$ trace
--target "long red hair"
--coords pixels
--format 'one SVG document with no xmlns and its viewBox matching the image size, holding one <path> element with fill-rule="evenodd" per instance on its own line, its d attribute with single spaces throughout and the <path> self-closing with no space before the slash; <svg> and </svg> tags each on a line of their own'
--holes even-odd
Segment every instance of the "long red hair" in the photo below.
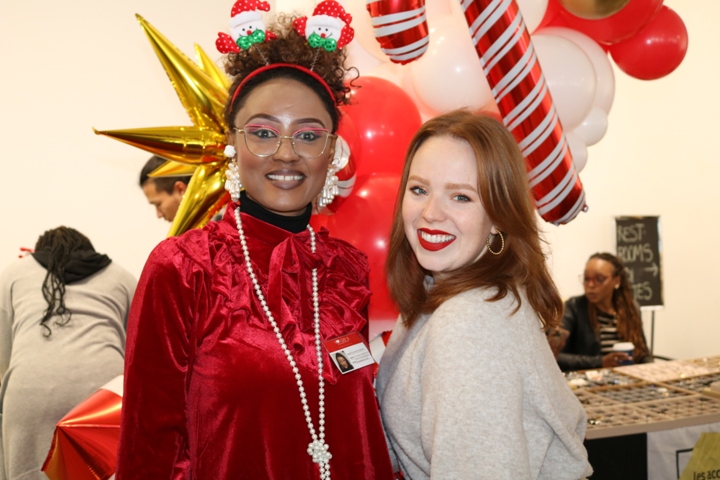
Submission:
<svg viewBox="0 0 720 480">
<path fill-rule="evenodd" d="M 413 138 L 406 157 L 397 198 L 386 266 L 388 286 L 391 296 L 397 305 L 406 325 L 412 326 L 420 314 L 432 312 L 446 300 L 458 294 L 478 287 L 495 289 L 496 293 L 489 301 L 500 300 L 510 293 L 516 298 L 516 312 L 522 303 L 521 294 L 522 290 L 545 328 L 557 326 L 564 306 L 546 266 L 533 202 L 531 198 L 524 159 L 514 138 L 501 122 L 490 116 L 474 114 L 467 110 L 457 110 L 429 120 L 423 125 Z M 478 171 L 478 189 L 484 209 L 495 227 L 503 233 L 505 246 L 500 255 L 483 254 L 477 261 L 458 270 L 426 292 L 424 279 L 429 273 L 420 266 L 406 237 L 401 211 L 411 165 L 416 152 L 427 139 L 437 136 L 446 136 L 466 141 L 474 150 Z M 501 241 L 498 234 L 491 243 L 492 251 L 501 250 Z M 450 157 L 437 160 L 450 162 Z"/>
</svg>

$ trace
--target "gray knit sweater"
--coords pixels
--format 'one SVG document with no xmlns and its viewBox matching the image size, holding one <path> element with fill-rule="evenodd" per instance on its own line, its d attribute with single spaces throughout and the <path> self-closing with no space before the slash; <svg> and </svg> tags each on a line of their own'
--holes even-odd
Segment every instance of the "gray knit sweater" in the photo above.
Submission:
<svg viewBox="0 0 720 480">
<path fill-rule="evenodd" d="M 511 294 L 496 302 L 486 301 L 491 295 L 487 290 L 477 289 L 465 292 L 445 302 L 432 315 L 422 316 L 409 331 L 398 321 L 381 362 L 377 378 L 377 391 L 383 420 L 394 460 L 408 479 L 490 479 L 495 480 L 514 479 L 578 480 L 592 473 L 583 444 L 586 419 L 584 409 L 568 387 L 553 356 L 536 315 L 524 297 L 520 309 L 513 314 L 516 304 Z"/>
</svg>

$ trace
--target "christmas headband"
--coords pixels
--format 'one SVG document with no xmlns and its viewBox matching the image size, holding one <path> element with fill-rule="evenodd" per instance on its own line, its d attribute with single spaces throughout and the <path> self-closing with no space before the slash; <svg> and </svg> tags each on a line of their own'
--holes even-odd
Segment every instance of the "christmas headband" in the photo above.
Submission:
<svg viewBox="0 0 720 480">
<path fill-rule="evenodd" d="M 275 63 L 266 65 L 255 70 L 246 76 L 238 86 L 235 91 L 230 104 L 233 105 L 239 93 L 250 80 L 260 74 L 266 71 L 278 68 L 291 68 L 302 72 L 310 76 L 321 84 L 327 92 L 332 100 L 335 98 L 334 94 L 327 83 L 320 75 L 309 69 L 300 65 L 288 63 Z"/>
<path fill-rule="evenodd" d="M 340 50 L 354 38 L 354 30 L 350 25 L 352 18 L 336 0 L 324 0 L 317 5 L 310 17 L 304 16 L 293 20 L 293 26 L 297 33 L 307 38 L 310 46 L 314 48 L 323 48 L 328 51 Z M 261 0 L 237 0 L 231 9 L 230 35 L 220 32 L 216 41 L 216 47 L 222 53 L 238 53 L 241 49 L 246 50 L 255 45 L 265 43 L 277 38 L 275 34 L 267 30 L 260 12 L 267 12 L 271 9 L 268 2 Z"/>
<path fill-rule="evenodd" d="M 271 6 L 264 0 L 237 0 L 232 8 L 230 25 L 231 35 L 220 32 L 216 41 L 216 47 L 222 53 L 237 53 L 255 46 L 258 52 L 266 61 L 266 65 L 247 75 L 235 91 L 230 104 L 234 102 L 239 93 L 249 80 L 261 73 L 274 68 L 292 68 L 307 74 L 319 82 L 329 94 L 331 99 L 335 97 L 327 82 L 312 70 L 297 64 L 285 63 L 270 64 L 258 46 L 278 38 L 273 32 L 267 30 L 259 11 L 268 12 Z M 293 20 L 293 27 L 297 33 L 307 38 L 310 47 L 331 52 L 342 48 L 354 38 L 354 31 L 350 25 L 352 18 L 336 0 L 324 0 L 316 6 L 311 17 L 304 16 Z"/>
</svg>

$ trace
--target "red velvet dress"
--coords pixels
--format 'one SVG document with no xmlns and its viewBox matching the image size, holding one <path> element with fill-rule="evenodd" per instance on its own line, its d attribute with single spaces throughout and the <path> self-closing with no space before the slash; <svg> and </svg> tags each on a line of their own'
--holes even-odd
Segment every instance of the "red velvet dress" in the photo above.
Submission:
<svg viewBox="0 0 720 480">
<path fill-rule="evenodd" d="M 153 251 L 145 267 L 134 298 L 129 322 L 117 480 L 204 479 L 318 479 L 320 472 L 306 451 L 311 439 L 306 424 L 295 378 L 258 300 L 246 270 L 232 209 L 228 210 L 223 220 L 164 241 Z M 367 257 L 345 242 L 329 238 L 325 229 L 317 234 L 317 254 L 311 254 L 309 232 L 294 234 L 242 213 L 243 225 L 253 268 L 284 339 L 298 363 L 316 430 L 318 417 L 317 360 L 314 345 L 312 294 L 312 267 L 318 269 L 322 339 L 329 339 L 354 331 L 366 332 L 366 315 L 369 298 Z M 370 366 L 342 376 L 325 351 L 324 357 L 326 438 L 332 458 L 330 462 L 332 479 L 391 479 L 392 471 L 375 399 Z"/>
</svg>

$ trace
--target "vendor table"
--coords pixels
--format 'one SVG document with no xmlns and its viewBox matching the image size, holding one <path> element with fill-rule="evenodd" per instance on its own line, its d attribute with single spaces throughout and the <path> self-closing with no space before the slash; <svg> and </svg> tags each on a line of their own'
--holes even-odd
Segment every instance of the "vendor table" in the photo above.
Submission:
<svg viewBox="0 0 720 480">
<path fill-rule="evenodd" d="M 720 393 L 710 389 L 710 385 L 720 381 L 720 356 L 696 359 L 626 366 L 610 369 L 567 373 L 566 378 L 586 410 L 588 422 L 585 442 L 591 464 L 595 471 L 591 479 L 636 480 L 676 480 L 690 457 L 692 447 L 702 431 L 720 431 Z"/>
</svg>

